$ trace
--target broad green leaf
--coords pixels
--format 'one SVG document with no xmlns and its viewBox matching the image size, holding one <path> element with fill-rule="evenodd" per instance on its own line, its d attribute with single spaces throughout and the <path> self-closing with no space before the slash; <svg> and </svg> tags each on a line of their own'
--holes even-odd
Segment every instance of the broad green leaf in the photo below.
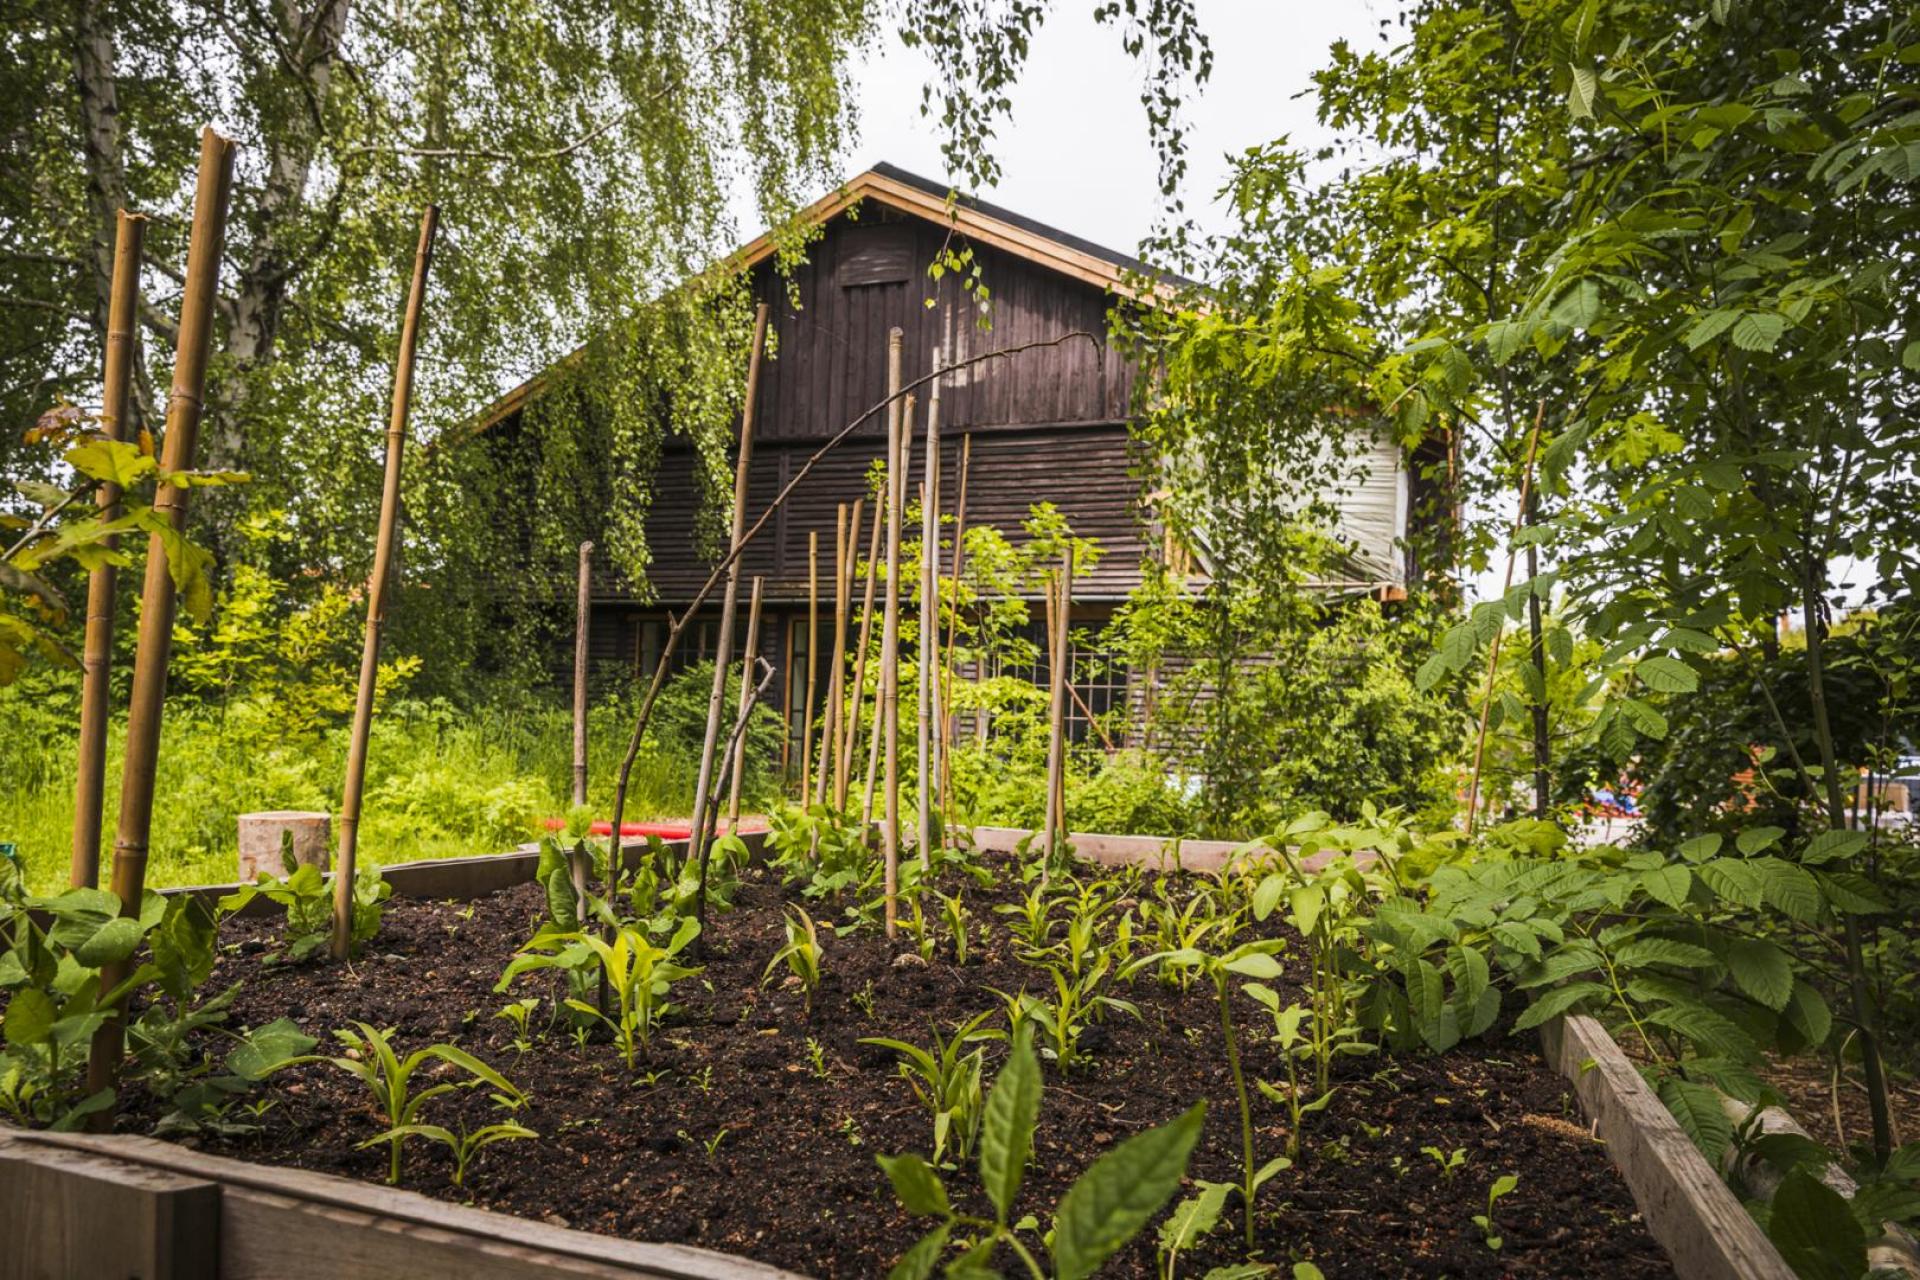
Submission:
<svg viewBox="0 0 1920 1280">
<path fill-rule="evenodd" d="M 43 1043 L 48 1039 L 56 1019 L 57 1011 L 52 999 L 44 992 L 34 987 L 27 987 L 15 992 L 10 1001 L 4 1018 L 4 1039 L 9 1044 L 22 1047 Z"/>
<path fill-rule="evenodd" d="M 1812 922 L 1818 919 L 1823 902 L 1819 886 L 1810 872 L 1799 866 L 1771 856 L 1749 859 L 1748 864 L 1756 873 L 1764 900 L 1797 921 Z"/>
<path fill-rule="evenodd" d="M 1690 863 L 1698 863 L 1717 854 L 1723 842 L 1723 838 L 1718 834 L 1711 833 L 1687 840 L 1678 846 L 1677 851 L 1683 859 Z"/>
<path fill-rule="evenodd" d="M 1749 312 L 1742 315 L 1732 328 L 1731 337 L 1735 346 L 1750 352 L 1771 352 L 1786 329 L 1786 319 L 1777 313 Z"/>
<path fill-rule="evenodd" d="M 1174 1121 L 1134 1136 L 1097 1160 L 1066 1192 L 1056 1212 L 1052 1248 L 1055 1273 L 1059 1280 L 1082 1280 L 1093 1275 L 1103 1262 L 1144 1227 L 1178 1189 L 1205 1122 L 1205 1102 L 1199 1102 Z"/>
<path fill-rule="evenodd" d="M 942 1182 L 930 1165 L 919 1155 L 911 1153 L 893 1157 L 882 1155 L 875 1157 L 887 1175 L 899 1200 L 908 1211 L 921 1216 L 951 1216 L 952 1211 Z"/>
<path fill-rule="evenodd" d="M 1812 874 L 1823 895 L 1836 911 L 1851 915 L 1872 914 L 1889 910 L 1889 903 L 1872 881 L 1858 873 L 1817 871 Z"/>
<path fill-rule="evenodd" d="M 1766 1232 L 1787 1263 L 1804 1280 L 1854 1280 L 1867 1270 L 1866 1236 L 1844 1198 L 1823 1183 L 1803 1166 L 1788 1173 L 1774 1194 Z"/>
<path fill-rule="evenodd" d="M 914 1244 L 900 1259 L 888 1273 L 889 1280 L 930 1280 L 947 1245 L 953 1226 L 952 1222 L 943 1222 Z"/>
<path fill-rule="evenodd" d="M 1866 832 L 1849 830 L 1828 830 L 1816 835 L 1803 850 L 1799 860 L 1804 865 L 1820 865 L 1834 860 L 1853 856 L 1868 845 L 1868 836 Z"/>
<path fill-rule="evenodd" d="M 1666 655 L 1653 655 L 1640 659 L 1634 671 L 1649 688 L 1662 693 L 1691 693 L 1697 691 L 1699 684 L 1698 674 L 1683 661 Z"/>
<path fill-rule="evenodd" d="M 1573 1009 L 1583 1001 L 1595 1001 L 1603 1004 L 1611 998 L 1611 989 L 1601 982 L 1578 982 L 1551 989 L 1540 996 L 1515 1020 L 1514 1029 L 1518 1031 L 1531 1029 Z"/>
<path fill-rule="evenodd" d="M 1650 896 L 1669 907 L 1677 909 L 1683 905 L 1691 888 L 1693 875 L 1689 868 L 1680 864 L 1671 864 L 1644 873 L 1639 878 L 1639 884 Z"/>
<path fill-rule="evenodd" d="M 1693 969 L 1708 967 L 1718 963 L 1714 953 L 1699 946 L 1663 937 L 1643 936 L 1632 939 L 1615 950 L 1613 956 L 1616 965 L 1632 968 L 1661 964 Z"/>
<path fill-rule="evenodd" d="M 1197 1240 L 1212 1231 L 1218 1223 L 1229 1194 L 1238 1190 L 1234 1183 L 1203 1181 L 1199 1192 L 1177 1204 L 1160 1226 L 1158 1234 L 1159 1247 L 1164 1252 L 1175 1252 L 1189 1247 Z"/>
<path fill-rule="evenodd" d="M 1676 1076 L 1668 1076 L 1660 1081 L 1658 1092 L 1661 1099 L 1682 1129 L 1716 1167 L 1732 1136 L 1732 1124 L 1721 1104 L 1719 1091 L 1710 1086 L 1686 1080 Z"/>
<path fill-rule="evenodd" d="M 1833 1020 L 1830 1008 L 1819 990 L 1803 980 L 1796 980 L 1790 997 L 1783 1012 L 1786 1022 L 1803 1037 L 1808 1046 L 1818 1046 L 1824 1044 L 1831 1033 Z"/>
<path fill-rule="evenodd" d="M 1007 1220 L 1023 1179 L 1042 1092 L 1040 1067 L 1031 1047 L 1031 1029 L 1023 1028 L 986 1099 L 979 1138 L 979 1164 L 981 1181 L 1003 1224 Z"/>
<path fill-rule="evenodd" d="M 1575 119 L 1592 119 L 1595 113 L 1594 107 L 1598 86 L 1597 75 L 1593 67 L 1575 64 L 1570 67 L 1570 82 L 1568 101 L 1570 115 Z"/>
<path fill-rule="evenodd" d="M 138 948 L 143 938 L 143 932 L 138 920 L 131 917 L 116 917 L 104 924 L 85 942 L 75 950 L 75 958 L 82 964 L 94 969 L 129 959 Z"/>
<path fill-rule="evenodd" d="M 1795 980 L 1791 960 L 1783 950 L 1772 943 L 1757 939 L 1735 938 L 1729 946 L 1727 960 L 1729 970 L 1737 986 L 1745 993 L 1760 1003 L 1777 1012 L 1785 1009 L 1793 992 Z"/>
<path fill-rule="evenodd" d="M 1737 835 L 1735 843 L 1740 853 L 1750 856 L 1760 853 L 1778 842 L 1785 833 L 1783 829 L 1775 826 L 1762 826 L 1744 830 Z"/>
<path fill-rule="evenodd" d="M 315 1039 L 304 1034 L 290 1018 L 282 1017 L 249 1033 L 238 1047 L 230 1052 L 226 1060 L 226 1070 L 246 1080 L 259 1080 L 302 1055 L 309 1053 L 318 1044 Z"/>
<path fill-rule="evenodd" d="M 1262 952 L 1253 952 L 1226 960 L 1222 966 L 1232 973 L 1253 978 L 1270 979 L 1280 977 L 1284 972 L 1283 968 L 1272 955 Z"/>
</svg>

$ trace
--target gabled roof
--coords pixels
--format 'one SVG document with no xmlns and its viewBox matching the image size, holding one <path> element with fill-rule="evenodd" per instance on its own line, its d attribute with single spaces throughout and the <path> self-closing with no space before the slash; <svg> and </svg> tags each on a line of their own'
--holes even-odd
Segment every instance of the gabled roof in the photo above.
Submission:
<svg viewBox="0 0 1920 1280">
<path fill-rule="evenodd" d="M 974 242 L 987 244 L 1093 286 L 1129 298 L 1164 301 L 1189 279 L 1154 269 L 1139 258 L 1113 250 L 996 205 L 954 194 L 946 184 L 915 174 L 883 161 L 855 176 L 796 215 L 796 222 L 821 224 L 865 202 L 879 203 L 953 228 Z M 502 396 L 478 416 L 471 429 L 481 432 L 518 410 L 536 393 L 547 375 L 543 371 Z M 740 248 L 723 262 L 727 269 L 748 269 L 774 255 L 778 244 L 769 230 Z M 1138 283 L 1144 277 L 1152 282 L 1144 292 Z"/>
</svg>

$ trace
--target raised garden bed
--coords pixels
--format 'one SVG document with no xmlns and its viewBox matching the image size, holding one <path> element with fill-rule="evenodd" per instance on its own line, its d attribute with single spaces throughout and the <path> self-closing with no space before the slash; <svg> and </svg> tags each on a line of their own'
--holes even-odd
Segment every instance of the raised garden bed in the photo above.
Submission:
<svg viewBox="0 0 1920 1280">
<path fill-rule="evenodd" d="M 701 977 L 675 988 L 686 1007 L 635 1072 L 604 1042 L 578 1049 L 561 1028 L 521 1055 L 492 986 L 544 910 L 539 887 L 522 883 L 467 902 L 395 901 L 370 955 L 352 968 L 263 966 L 276 934 L 272 918 L 229 921 L 214 986 L 244 980 L 235 1020 L 260 1024 L 286 1014 L 316 1037 L 357 1020 L 394 1028 L 401 1051 L 451 1040 L 496 1066 L 532 1097 L 514 1118 L 543 1136 L 483 1152 L 460 1190 L 439 1147 L 411 1146 L 404 1185 L 428 1195 L 626 1239 L 699 1245 L 813 1275 L 881 1275 L 926 1228 L 896 1205 L 873 1156 L 931 1149 L 931 1122 L 887 1050 L 858 1042 L 869 1035 L 919 1043 L 999 1004 L 988 988 L 1041 990 L 1046 974 L 1020 961 L 994 905 L 1017 897 L 1010 887 L 970 892 L 970 908 L 992 931 L 965 968 L 953 965 L 943 946 L 930 964 L 872 931 L 826 940 L 825 975 L 810 1014 L 800 992 L 759 981 L 782 941 L 786 892 L 762 871 L 750 871 L 735 910 L 714 917 Z M 1569 1086 L 1529 1036 L 1487 1041 L 1446 1054 L 1345 1059 L 1331 1107 L 1308 1121 L 1300 1160 L 1261 1190 L 1257 1243 L 1270 1262 L 1313 1261 L 1329 1276 L 1649 1276 L 1674 1274 Z M 1140 1019 L 1113 1012 L 1085 1034 L 1086 1066 L 1064 1074 L 1051 1065 L 1022 1205 L 1043 1216 L 1086 1165 L 1116 1143 L 1207 1098 L 1210 1116 L 1189 1176 L 1226 1181 L 1236 1178 L 1239 1134 L 1216 1005 L 1204 981 L 1185 992 L 1145 975 L 1120 993 L 1140 1005 Z M 273 1077 L 259 1135 L 195 1141 L 216 1154 L 379 1181 L 386 1172 L 385 1148 L 359 1149 L 379 1129 L 360 1084 L 330 1067 L 310 1064 Z M 1281 1079 L 1280 1056 L 1244 1001 L 1242 1047 L 1250 1077 Z M 1230 1224 L 1182 1257 L 1183 1275 L 1245 1258 Z M 484 1125 L 499 1117 L 481 1092 L 441 1098 L 434 1122 Z M 1255 1098 L 1258 1158 L 1279 1154 L 1287 1137 L 1284 1108 Z M 1498 1209 L 1499 1253 L 1472 1220 L 1498 1176 L 1519 1178 Z M 1103 1275 L 1155 1275 L 1151 1230 L 1111 1261 Z M 550 998 L 560 979 L 529 974 L 511 993 Z M 1296 950 L 1276 988 L 1289 999 L 1304 969 Z M 978 1209 L 974 1179 L 956 1175 L 949 1185 Z M 1449 1174 L 1428 1150 L 1466 1153 Z M 989 1079 L 1005 1049 L 989 1047 Z M 130 1127 L 150 1124 L 136 1103 Z"/>
</svg>

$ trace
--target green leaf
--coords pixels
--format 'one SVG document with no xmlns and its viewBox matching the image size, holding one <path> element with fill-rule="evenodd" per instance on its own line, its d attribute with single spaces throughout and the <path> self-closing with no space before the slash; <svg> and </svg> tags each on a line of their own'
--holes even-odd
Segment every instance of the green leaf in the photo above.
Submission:
<svg viewBox="0 0 1920 1280">
<path fill-rule="evenodd" d="M 945 1249 L 953 1226 L 952 1222 L 943 1222 L 914 1244 L 900 1259 L 888 1273 L 889 1280 L 930 1280 Z"/>
<path fill-rule="evenodd" d="M 1253 978 L 1270 979 L 1281 977 L 1285 970 L 1272 955 L 1262 952 L 1253 952 L 1248 954 L 1234 957 L 1225 961 L 1223 967 L 1232 973 Z"/>
<path fill-rule="evenodd" d="M 1750 352 L 1771 352 L 1784 332 L 1786 325 L 1784 317 L 1775 313 L 1749 312 L 1742 315 L 1732 329 L 1731 337 L 1735 346 Z"/>
<path fill-rule="evenodd" d="M 1831 1033 L 1833 1020 L 1831 1010 L 1819 990 L 1803 980 L 1796 980 L 1790 997 L 1783 1012 L 1786 1022 L 1801 1035 L 1809 1047 L 1823 1045 Z"/>
<path fill-rule="evenodd" d="M 1727 957 L 1728 967 L 1737 986 L 1750 997 L 1777 1012 L 1785 1010 L 1793 991 L 1795 981 L 1791 960 L 1784 951 L 1772 943 L 1757 939 L 1737 938 L 1730 944 Z"/>
<path fill-rule="evenodd" d="M 1538 998 L 1516 1019 L 1514 1026 L 1515 1031 L 1528 1030 L 1569 1011 L 1586 999 L 1604 1004 L 1611 995 L 1611 989 L 1603 983 L 1587 981 L 1550 989 Z"/>
<path fill-rule="evenodd" d="M 1598 85 L 1597 75 L 1593 67 L 1575 64 L 1570 67 L 1571 74 L 1568 101 L 1570 115 L 1575 119 L 1590 119 L 1594 117 L 1594 108 Z"/>
<path fill-rule="evenodd" d="M 1850 857 L 1867 846 L 1868 836 L 1866 832 L 1849 830 L 1829 830 L 1820 833 L 1808 842 L 1799 859 L 1803 865 L 1819 865 L 1838 859 Z"/>
<path fill-rule="evenodd" d="M 1418 691 L 1426 692 L 1435 687 L 1451 668 L 1445 652 L 1435 652 L 1426 659 L 1416 671 L 1415 684 Z"/>
<path fill-rule="evenodd" d="M 1676 1076 L 1668 1076 L 1659 1082 L 1658 1094 L 1681 1128 L 1716 1167 L 1732 1137 L 1732 1123 L 1721 1105 L 1719 1091 L 1710 1086 L 1682 1079 Z"/>
<path fill-rule="evenodd" d="M 1766 1232 L 1784 1259 L 1803 1280 L 1853 1280 L 1867 1270 L 1866 1236 L 1844 1198 L 1802 1167 L 1787 1173 L 1774 1194 Z"/>
<path fill-rule="evenodd" d="M 282 1017 L 249 1033 L 238 1047 L 230 1052 L 226 1060 L 226 1070 L 246 1080 L 257 1081 L 312 1050 L 318 1042 L 312 1037 L 305 1035 L 291 1019 Z"/>
<path fill-rule="evenodd" d="M 1174 1121 L 1132 1137 L 1096 1161 L 1067 1191 L 1056 1212 L 1052 1252 L 1057 1280 L 1083 1280 L 1146 1225 L 1178 1188 L 1205 1122 L 1205 1104 L 1202 1100 Z"/>
<path fill-rule="evenodd" d="M 8 1044 L 23 1047 L 40 1044 L 48 1039 L 57 1016 L 57 1011 L 53 1001 L 44 991 L 34 987 L 28 987 L 15 992 L 8 1006 L 4 1021 L 4 1038 Z"/>
<path fill-rule="evenodd" d="M 952 1211 L 943 1184 L 931 1166 L 919 1155 L 910 1153 L 894 1157 L 880 1155 L 875 1158 L 886 1173 L 901 1204 L 915 1215 L 951 1217 Z"/>
<path fill-rule="evenodd" d="M 1615 950 L 1614 959 L 1616 965 L 1632 968 L 1661 964 L 1693 969 L 1708 967 L 1717 963 L 1714 953 L 1702 947 L 1668 938 L 1649 936 L 1633 938 Z"/>
<path fill-rule="evenodd" d="M 1640 876 L 1638 882 L 1648 895 L 1667 906 L 1676 909 L 1680 908 L 1685 902 L 1691 887 L 1693 875 L 1689 868 L 1680 864 L 1672 864 L 1646 872 Z"/>
<path fill-rule="evenodd" d="M 1872 881 L 1861 875 L 1850 872 L 1816 872 L 1811 873 L 1825 898 L 1836 911 L 1850 915 L 1873 914 L 1889 910 L 1889 903 Z"/>
<path fill-rule="evenodd" d="M 1640 660 L 1635 667 L 1636 674 L 1649 688 L 1662 693 L 1691 693 L 1697 691 L 1699 684 L 1698 674 L 1683 661 L 1667 655 L 1651 655 Z"/>
<path fill-rule="evenodd" d="M 1683 859 L 1690 863 L 1698 863 L 1715 855 L 1723 844 L 1723 838 L 1717 834 L 1707 834 L 1687 840 L 1678 846 L 1677 851 Z"/>
<path fill-rule="evenodd" d="M 1042 1091 L 1040 1067 L 1031 1047 L 1031 1029 L 1023 1027 L 987 1098 L 981 1123 L 979 1165 L 981 1182 L 1004 1225 L 1023 1180 L 1025 1164 L 1029 1154 Z"/>
<path fill-rule="evenodd" d="M 1783 829 L 1775 826 L 1763 826 L 1744 830 L 1736 837 L 1736 847 L 1740 853 L 1751 856 L 1762 852 L 1776 843 L 1785 833 Z"/>
<path fill-rule="evenodd" d="M 1238 1189 L 1234 1183 L 1205 1181 L 1201 1183 L 1201 1191 L 1177 1204 L 1159 1228 L 1158 1238 L 1161 1251 L 1171 1253 L 1191 1246 L 1193 1242 L 1211 1232 L 1218 1223 L 1229 1194 Z"/>
<path fill-rule="evenodd" d="M 1444 658 L 1447 668 L 1454 671 L 1464 670 L 1471 662 L 1477 647 L 1477 631 L 1471 623 L 1460 623 L 1449 628 L 1443 635 L 1438 652 Z"/>
<path fill-rule="evenodd" d="M 138 948 L 144 935 L 138 919 L 118 915 L 104 924 L 73 952 L 77 961 L 90 968 L 99 968 L 109 963 L 117 963 L 129 959 Z"/>
<path fill-rule="evenodd" d="M 1806 869 L 1774 857 L 1749 859 L 1747 864 L 1757 874 L 1763 900 L 1800 922 L 1813 922 L 1819 918 L 1823 900 L 1818 884 Z"/>
</svg>

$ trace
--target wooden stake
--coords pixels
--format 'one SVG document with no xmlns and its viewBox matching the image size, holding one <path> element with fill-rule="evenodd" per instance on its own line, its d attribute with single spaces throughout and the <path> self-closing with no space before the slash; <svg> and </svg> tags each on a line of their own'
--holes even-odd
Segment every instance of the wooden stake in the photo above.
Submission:
<svg viewBox="0 0 1920 1280">
<path fill-rule="evenodd" d="M 1479 720 L 1466 819 L 1466 833 L 1470 838 L 1475 831 L 1480 783 L 1497 665 L 1504 629 L 1503 624 L 1491 639 L 1487 673 L 1483 694 L 1483 705 Z M 1504 577 L 1502 596 L 1510 589 L 1518 548 L 1514 544 L 1526 518 L 1538 441 L 1546 405 L 1543 399 L 1539 404 L 1530 438 L 1521 484 L 1519 505 L 1510 540 L 1509 555 Z"/>
<path fill-rule="evenodd" d="M 1066 826 L 1064 780 L 1066 690 L 1069 685 L 1067 667 L 1070 661 L 1070 620 L 1073 553 L 1070 545 L 1063 554 L 1059 576 L 1048 596 L 1049 604 L 1050 702 L 1046 813 L 1047 831 L 1044 845 L 1048 875 L 1059 851 L 1059 836 Z"/>
<path fill-rule="evenodd" d="M 817 530 L 808 532 L 808 629 L 801 742 L 802 750 L 802 773 L 800 795 L 803 806 L 807 803 L 812 787 L 812 737 L 816 689 L 819 585 L 818 581 L 819 543 Z"/>
<path fill-rule="evenodd" d="M 887 548 L 887 576 L 881 659 L 882 707 L 885 741 L 885 818 L 883 828 L 885 927 L 889 940 L 897 936 L 897 901 L 900 834 L 898 756 L 898 684 L 899 580 L 901 539 L 904 511 L 907 440 L 911 431 L 913 399 L 910 395 L 891 423 L 894 456 L 897 464 L 889 467 L 889 502 Z M 888 379 L 890 387 L 900 383 L 903 335 L 897 326 L 889 334 Z"/>
<path fill-rule="evenodd" d="M 850 555 L 847 504 L 837 504 L 836 526 L 833 617 L 834 643 L 830 662 L 827 695 L 824 706 L 819 759 L 813 802 L 817 804 L 825 803 L 838 766 L 839 723 L 842 718 L 846 632 L 847 562 Z"/>
<path fill-rule="evenodd" d="M 856 734 L 862 701 L 865 697 L 866 673 L 882 535 L 890 506 L 891 474 L 889 470 L 886 490 L 876 502 L 865 577 L 863 613 L 859 652 L 856 659 L 854 716 L 849 731 L 849 751 L 859 743 Z M 879 725 L 879 691 L 877 674 L 874 701 L 875 709 L 869 729 L 869 757 L 866 771 L 862 821 L 863 829 L 871 827 L 873 811 Z M 888 466 L 892 466 L 894 449 L 890 438 L 888 445 Z"/>
<path fill-rule="evenodd" d="M 922 491 L 921 570 L 918 640 L 916 797 L 917 801 L 917 845 L 922 868 L 930 868 L 934 833 L 934 804 L 938 773 L 934 721 L 939 706 L 936 694 L 939 617 L 939 514 L 941 381 L 936 378 L 930 389 Z"/>
<path fill-rule="evenodd" d="M 835 766 L 833 799 L 836 808 L 844 808 L 848 789 L 852 750 L 863 695 L 864 660 L 869 618 L 863 618 L 855 675 L 849 696 L 843 687 L 844 709 L 836 730 Z M 864 498 L 855 498 L 850 512 L 847 563 L 845 568 L 846 626 L 850 628 L 853 591 L 858 568 L 858 549 L 859 533 L 864 513 Z M 868 614 L 871 600 L 871 573 L 868 574 Z"/>
<path fill-rule="evenodd" d="M 176 601 L 164 538 L 156 531 L 149 539 L 126 732 L 126 743 L 111 884 L 123 915 L 138 915 L 144 892 L 162 717 Z M 208 127 L 203 132 L 162 464 L 171 473 L 193 468 L 201 419 L 234 159 L 234 144 Z M 124 1049 L 124 1001 L 92 1037 L 88 1070 L 88 1091 L 115 1090 Z M 177 534 L 184 529 L 190 488 L 161 483 L 152 508 Z M 119 985 L 130 974 L 129 961 L 103 965 L 100 987 L 104 991 Z M 101 1132 L 110 1128 L 113 1108 L 107 1107 L 90 1117 L 90 1126 Z"/>
<path fill-rule="evenodd" d="M 573 698 L 573 778 L 572 802 L 575 807 L 588 804 L 588 682 L 590 613 L 591 609 L 590 566 L 593 542 L 584 540 L 579 547 L 578 560 Z"/>
<path fill-rule="evenodd" d="M 742 658 L 741 685 L 737 716 L 744 717 L 749 713 L 751 700 L 755 697 L 753 674 L 759 651 L 759 627 L 762 599 L 763 579 L 756 575 L 752 580 L 747 630 Z M 730 833 L 738 830 L 744 758 L 745 737 L 737 737 L 731 757 L 728 810 L 728 829 Z"/>
<path fill-rule="evenodd" d="M 374 565 L 368 588 L 368 611 L 343 793 L 339 850 L 333 888 L 332 956 L 345 962 L 350 956 L 357 841 L 381 641 L 400 495 L 402 461 L 416 347 L 437 222 L 437 207 L 429 204 L 423 214 L 396 366 L 386 444 L 385 468 Z"/>
<path fill-rule="evenodd" d="M 963 435 L 959 462 L 950 593 L 951 601 L 947 635 L 943 650 L 945 676 L 942 685 L 944 695 L 941 716 L 944 740 L 948 749 L 943 751 L 940 783 L 943 819 L 950 824 L 952 816 L 951 747 L 957 728 L 952 708 L 955 673 L 954 651 L 956 647 L 966 519 L 966 508 L 971 448 L 971 432 Z"/>
<path fill-rule="evenodd" d="M 733 627 L 736 619 L 739 572 L 738 550 L 744 537 L 758 387 L 770 307 L 763 302 L 757 306 L 736 463 L 729 545 L 730 561 L 725 581 L 709 702 L 692 817 L 690 854 L 695 862 L 704 867 L 704 850 L 709 838 L 710 807 L 707 799 L 713 780 L 728 666 L 731 660 Z M 697 891 L 698 912 L 704 918 L 706 888 L 703 876 Z M 615 827 L 613 864 L 609 868 L 610 877 L 619 860 L 620 837 Z"/>
<path fill-rule="evenodd" d="M 108 726 L 117 567 L 105 561 L 90 570 L 83 655 L 83 674 L 70 886 L 97 888 L 103 816 L 104 774 Z M 125 441 L 129 435 L 132 370 L 135 362 L 140 276 L 146 217 L 118 212 L 103 378 L 102 431 L 108 440 Z M 121 490 L 116 484 L 101 483 L 96 499 L 100 520 L 111 521 L 120 517 Z M 105 551 L 115 551 L 118 537 L 103 539 Z"/>
</svg>

